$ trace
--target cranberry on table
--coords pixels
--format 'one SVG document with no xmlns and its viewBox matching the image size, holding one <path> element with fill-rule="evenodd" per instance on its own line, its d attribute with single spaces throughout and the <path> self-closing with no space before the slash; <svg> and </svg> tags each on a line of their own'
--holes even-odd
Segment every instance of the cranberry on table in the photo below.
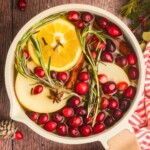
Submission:
<svg viewBox="0 0 150 150">
<path fill-rule="evenodd" d="M 106 83 L 108 81 L 108 77 L 104 74 L 99 74 L 98 77 L 98 81 L 102 84 Z"/>
<path fill-rule="evenodd" d="M 37 120 L 39 116 L 40 115 L 36 112 L 28 112 L 27 114 L 29 118 L 33 121 L 37 121 Z"/>
<path fill-rule="evenodd" d="M 113 113 L 113 117 L 117 120 L 119 120 L 123 115 L 123 114 L 122 110 L 118 109 L 115 109 Z"/>
<path fill-rule="evenodd" d="M 109 109 L 111 109 L 112 110 L 118 108 L 118 101 L 116 99 L 112 98 L 110 98 L 109 101 L 109 107 L 108 105 Z"/>
<path fill-rule="evenodd" d="M 127 89 L 128 88 L 128 84 L 126 82 L 122 81 L 123 82 L 119 82 L 117 85 L 117 89 L 120 91 L 123 91 Z"/>
<path fill-rule="evenodd" d="M 79 82 L 75 84 L 75 92 L 80 95 L 84 95 L 88 93 L 89 87 L 88 83 L 84 82 Z"/>
<path fill-rule="evenodd" d="M 122 32 L 118 26 L 114 24 L 112 24 L 108 26 L 107 29 L 108 34 L 113 37 L 118 37 L 122 35 Z"/>
<path fill-rule="evenodd" d="M 110 52 L 114 52 L 116 49 L 116 47 L 114 43 L 111 39 L 107 39 L 106 42 L 106 50 Z"/>
<path fill-rule="evenodd" d="M 69 106 L 74 108 L 80 105 L 81 103 L 81 99 L 79 97 L 75 96 L 74 96 L 70 98 L 68 102 L 68 104 Z"/>
<path fill-rule="evenodd" d="M 105 29 L 108 25 L 109 22 L 108 19 L 101 17 L 103 18 L 98 19 L 98 24 L 101 28 Z"/>
<path fill-rule="evenodd" d="M 73 127 L 78 127 L 82 125 L 83 121 L 82 117 L 78 116 L 74 116 L 70 118 L 69 118 L 67 122 L 68 126 Z"/>
<path fill-rule="evenodd" d="M 106 110 L 104 109 L 108 108 L 109 104 L 109 100 L 105 97 L 102 97 L 101 99 L 100 108 L 102 110 Z"/>
<path fill-rule="evenodd" d="M 128 110 L 130 106 L 130 101 L 125 99 L 123 101 L 122 99 L 119 103 L 119 107 L 123 112 L 124 110 L 124 112 Z"/>
<path fill-rule="evenodd" d="M 65 123 L 61 123 L 57 125 L 56 131 L 59 135 L 64 136 L 66 136 L 68 131 L 67 132 L 68 129 L 66 128 L 68 128 L 66 124 Z"/>
<path fill-rule="evenodd" d="M 139 71 L 136 67 L 130 66 L 128 70 L 128 75 L 131 80 L 134 80 L 138 79 L 139 75 Z"/>
<path fill-rule="evenodd" d="M 73 117 L 74 111 L 71 107 L 65 107 L 62 111 L 63 116 L 67 118 L 71 117 L 72 115 Z"/>
<path fill-rule="evenodd" d="M 57 126 L 57 123 L 53 121 L 48 121 L 44 126 L 43 128 L 47 131 L 49 131 L 50 132 L 55 130 Z"/>
<path fill-rule="evenodd" d="M 93 128 L 92 128 L 94 133 L 97 133 L 95 134 L 100 133 L 105 130 L 105 125 L 102 123 L 99 123 L 95 124 Z"/>
<path fill-rule="evenodd" d="M 92 125 L 93 121 L 93 118 L 90 114 L 87 118 L 86 116 L 84 120 L 85 124 Z"/>
<path fill-rule="evenodd" d="M 45 73 L 42 67 L 35 67 L 34 69 L 34 73 L 39 77 L 41 78 L 45 77 Z"/>
<path fill-rule="evenodd" d="M 16 131 L 15 134 L 15 139 L 18 140 L 19 140 L 23 139 L 23 135 L 22 132 L 18 131 Z"/>
<path fill-rule="evenodd" d="M 125 97 L 130 99 L 134 98 L 136 92 L 136 88 L 133 86 L 129 86 L 125 91 L 124 95 Z"/>
<path fill-rule="evenodd" d="M 70 127 L 68 131 L 70 136 L 72 137 L 76 137 L 80 136 L 80 132 L 79 132 L 78 128 L 74 128 Z"/>
<path fill-rule="evenodd" d="M 79 12 L 74 11 L 70 11 L 68 14 L 68 20 L 72 21 L 76 21 L 79 20 L 80 16 Z"/>
<path fill-rule="evenodd" d="M 96 121 L 100 123 L 101 122 L 103 122 L 106 116 L 106 114 L 102 111 L 103 112 L 99 112 L 96 118 Z"/>
<path fill-rule="evenodd" d="M 86 71 L 82 72 L 81 72 L 78 77 L 79 80 L 81 81 L 85 81 L 89 80 L 90 76 L 89 76 L 88 72 L 84 72 Z"/>
<path fill-rule="evenodd" d="M 77 20 L 79 21 L 76 21 L 75 25 L 78 29 L 82 29 L 84 26 L 84 22 L 81 20 Z"/>
<path fill-rule="evenodd" d="M 95 50 L 103 50 L 104 51 L 106 47 L 106 45 L 102 40 L 101 42 L 97 41 L 98 42 L 95 42 L 93 46 Z"/>
<path fill-rule="evenodd" d="M 113 62 L 113 57 L 111 53 L 107 51 L 103 51 L 101 55 L 101 60 L 104 62 Z"/>
<path fill-rule="evenodd" d="M 58 74 L 54 71 L 52 71 L 51 70 L 50 75 L 52 79 L 56 79 L 57 75 Z"/>
<path fill-rule="evenodd" d="M 49 120 L 49 115 L 47 114 L 41 114 L 39 117 L 38 122 L 37 120 L 37 124 L 42 125 L 48 122 Z"/>
<path fill-rule="evenodd" d="M 125 67 L 128 63 L 127 57 L 125 56 L 119 56 L 117 57 L 116 57 L 115 61 L 117 65 L 121 67 Z"/>
<path fill-rule="evenodd" d="M 25 10 L 27 6 L 27 4 L 26 0 L 18 0 L 18 6 L 20 10 Z"/>
<path fill-rule="evenodd" d="M 135 54 L 136 53 L 131 53 L 129 54 L 128 55 L 128 63 L 131 65 L 135 65 L 137 62 L 137 58 Z"/>
<path fill-rule="evenodd" d="M 56 123 L 60 123 L 61 122 L 65 119 L 64 118 L 60 113 L 56 112 L 57 113 L 53 113 L 52 116 L 52 120 L 56 122 Z"/>
<path fill-rule="evenodd" d="M 90 135 L 92 131 L 90 126 L 88 125 L 82 125 L 80 128 L 80 133 L 84 136 L 89 136 Z"/>
<path fill-rule="evenodd" d="M 75 110 L 76 115 L 83 116 L 87 114 L 87 111 L 85 107 L 83 106 L 79 106 L 81 107 L 77 107 Z"/>
<path fill-rule="evenodd" d="M 27 50 L 23 50 L 23 55 L 27 58 L 25 59 L 29 59 L 30 58 L 29 51 Z"/>
<path fill-rule="evenodd" d="M 57 79 L 61 82 L 66 82 L 68 79 L 69 78 L 68 73 L 64 72 L 60 72 L 58 73 L 57 74 Z"/>
<path fill-rule="evenodd" d="M 115 121 L 113 117 L 111 116 L 107 116 L 104 121 L 104 124 L 109 127 L 113 125 L 114 125 Z"/>
<path fill-rule="evenodd" d="M 33 89 L 32 87 L 31 93 L 34 95 L 40 94 L 43 90 L 43 86 L 41 85 L 36 85 Z"/>
<path fill-rule="evenodd" d="M 82 14 L 82 20 L 87 23 L 91 22 L 93 19 L 93 15 L 91 14 L 92 13 L 86 12 Z"/>
</svg>

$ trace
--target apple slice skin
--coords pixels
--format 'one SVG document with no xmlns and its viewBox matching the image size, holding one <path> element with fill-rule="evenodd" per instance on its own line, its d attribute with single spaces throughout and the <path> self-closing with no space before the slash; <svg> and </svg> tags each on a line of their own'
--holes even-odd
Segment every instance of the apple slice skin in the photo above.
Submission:
<svg viewBox="0 0 150 150">
<path fill-rule="evenodd" d="M 113 63 L 105 63 L 105 61 L 103 65 L 103 63 L 99 63 L 98 66 L 98 74 L 105 74 L 107 76 L 109 81 L 113 81 L 117 84 L 120 82 L 124 81 L 125 82 L 129 85 L 130 85 L 130 81 L 125 71 L 120 67 Z"/>
<path fill-rule="evenodd" d="M 36 82 L 38 82 L 34 80 L 29 78 L 26 78 L 19 73 L 18 73 L 16 78 L 15 85 L 15 89 L 16 95 L 20 104 L 27 109 L 31 111 L 37 112 L 40 113 L 51 113 L 57 111 L 65 106 L 67 101 L 67 100 L 64 98 L 68 96 L 68 94 L 64 94 L 62 98 L 61 102 L 57 103 L 53 103 L 53 100 L 48 98 L 48 97 L 50 94 L 49 88 L 48 88 L 44 86 L 42 93 L 41 93 L 37 95 L 31 95 L 31 90 L 35 85 Z M 33 70 L 33 69 L 36 65 L 32 62 L 29 62 L 28 66 L 30 66 L 30 69 Z"/>
</svg>

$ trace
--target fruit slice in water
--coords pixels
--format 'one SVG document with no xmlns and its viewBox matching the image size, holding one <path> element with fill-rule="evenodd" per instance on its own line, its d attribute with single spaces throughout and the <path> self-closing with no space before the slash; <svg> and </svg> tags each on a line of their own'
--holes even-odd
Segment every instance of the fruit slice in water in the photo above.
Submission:
<svg viewBox="0 0 150 150">
<path fill-rule="evenodd" d="M 25 77 L 18 73 L 16 79 L 15 84 L 15 88 L 16 94 L 18 98 L 18 100 L 22 106 L 29 110 L 40 113 L 51 113 L 56 111 L 62 108 L 66 105 L 67 100 L 63 100 L 66 96 L 67 98 L 67 94 L 64 94 L 62 98 L 62 101 L 58 103 L 53 103 L 53 100 L 48 98 L 48 97 L 50 94 L 49 88 L 45 87 L 44 87 L 42 92 L 37 95 L 31 95 L 31 91 L 32 87 L 34 87 L 37 82 L 37 81 L 34 80 L 29 78 L 25 78 Z M 32 61 L 28 63 L 28 67 L 32 70 L 36 67 L 35 63 L 33 63 Z"/>
<path fill-rule="evenodd" d="M 74 25 L 72 24 L 68 21 L 64 19 L 60 18 L 59 18 L 37 29 L 37 33 L 35 34 L 34 34 L 38 39 L 41 46 L 42 53 L 44 62 L 47 67 L 48 65 L 49 59 L 51 56 L 51 70 L 57 71 L 59 72 L 68 70 L 74 66 L 80 58 L 82 50 L 81 49 L 80 45 L 75 29 Z M 31 57 L 36 64 L 40 65 L 39 62 L 39 61 L 35 52 L 34 47 L 31 41 L 28 41 L 28 49 Z"/>
</svg>

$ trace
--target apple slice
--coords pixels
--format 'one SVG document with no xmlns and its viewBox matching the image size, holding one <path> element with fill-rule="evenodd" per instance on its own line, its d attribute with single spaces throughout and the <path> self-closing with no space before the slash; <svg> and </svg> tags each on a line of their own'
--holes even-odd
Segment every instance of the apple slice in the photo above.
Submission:
<svg viewBox="0 0 150 150">
<path fill-rule="evenodd" d="M 18 100 L 22 106 L 29 110 L 40 113 L 51 113 L 56 111 L 62 108 L 66 105 L 67 100 L 64 98 L 68 96 L 68 94 L 64 94 L 62 98 L 61 102 L 57 103 L 53 103 L 53 100 L 48 98 L 48 97 L 50 94 L 49 88 L 48 88 L 44 86 L 43 92 L 37 95 L 31 95 L 31 90 L 35 85 L 38 82 L 34 80 L 29 78 L 26 78 L 19 73 L 18 73 L 16 78 L 15 85 L 15 90 Z M 32 61 L 28 63 L 28 67 L 32 70 L 36 67 L 35 63 Z"/>
<path fill-rule="evenodd" d="M 127 83 L 129 84 L 127 85 L 130 85 L 130 81 L 125 71 L 120 67 L 113 63 L 99 63 L 98 66 L 98 74 L 105 74 L 108 78 L 109 81 L 114 81 L 116 84 L 123 81 Z"/>
</svg>

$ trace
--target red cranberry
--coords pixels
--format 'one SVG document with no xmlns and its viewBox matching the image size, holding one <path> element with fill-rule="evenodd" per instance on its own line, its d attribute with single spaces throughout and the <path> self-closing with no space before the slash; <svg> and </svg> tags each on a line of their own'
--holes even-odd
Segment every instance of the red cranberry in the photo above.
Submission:
<svg viewBox="0 0 150 150">
<path fill-rule="evenodd" d="M 96 121 L 99 122 L 103 122 L 105 118 L 106 114 L 103 112 L 99 112 L 96 118 Z"/>
<path fill-rule="evenodd" d="M 113 113 L 113 117 L 117 120 L 119 120 L 123 115 L 123 114 L 122 110 L 118 109 L 115 109 Z"/>
<path fill-rule="evenodd" d="M 42 67 L 36 67 L 35 69 L 34 67 L 34 72 L 38 77 L 43 78 L 45 75 L 44 71 Z"/>
<path fill-rule="evenodd" d="M 135 65 L 137 62 L 137 58 L 135 54 L 136 53 L 131 53 L 129 54 L 128 55 L 128 63 L 131 65 Z"/>
<path fill-rule="evenodd" d="M 117 88 L 116 89 L 116 85 L 115 82 L 111 81 L 110 81 L 106 82 L 106 83 L 102 85 L 102 89 L 105 94 L 114 94 L 115 93 Z"/>
<path fill-rule="evenodd" d="M 29 59 L 30 58 L 29 51 L 27 50 L 23 50 L 23 55 L 27 58 L 25 59 Z"/>
<path fill-rule="evenodd" d="M 56 122 L 57 123 L 59 123 L 63 121 L 64 117 L 59 113 L 53 113 L 52 116 L 52 120 Z"/>
<path fill-rule="evenodd" d="M 105 130 L 105 125 L 102 123 L 99 123 L 95 124 L 93 128 L 93 132 L 97 134 L 98 133 L 100 133 Z"/>
<path fill-rule="evenodd" d="M 39 115 L 37 112 L 28 112 L 27 114 L 32 121 L 36 121 L 38 119 Z"/>
<path fill-rule="evenodd" d="M 93 19 L 93 15 L 91 13 L 87 12 L 86 12 L 82 14 L 82 20 L 87 23 L 92 21 Z"/>
<path fill-rule="evenodd" d="M 111 53 L 107 51 L 103 51 L 101 55 L 101 60 L 105 62 L 113 62 L 113 57 Z"/>
<path fill-rule="evenodd" d="M 68 102 L 68 104 L 69 106 L 74 108 L 80 105 L 81 103 L 81 101 L 79 97 L 75 96 L 74 96 L 70 98 Z"/>
<path fill-rule="evenodd" d="M 15 134 L 15 138 L 16 140 L 20 140 L 23 139 L 23 135 L 20 131 L 16 131 Z"/>
<path fill-rule="evenodd" d="M 79 128 L 69 128 L 69 133 L 71 137 L 78 137 L 80 134 L 79 130 L 77 129 Z"/>
<path fill-rule="evenodd" d="M 91 127 L 87 125 L 82 125 L 80 128 L 80 133 L 84 136 L 89 136 L 91 133 Z"/>
<path fill-rule="evenodd" d="M 81 117 L 79 116 L 74 116 L 70 118 L 69 118 L 67 123 L 69 123 L 67 124 L 71 127 L 77 127 L 81 125 L 82 125 L 83 121 Z"/>
<path fill-rule="evenodd" d="M 67 125 L 64 123 L 60 123 L 59 125 L 58 123 L 56 130 L 58 134 L 62 136 L 66 136 L 67 134 Z"/>
<path fill-rule="evenodd" d="M 108 116 L 107 116 L 104 121 L 104 124 L 109 127 L 113 125 L 115 122 L 116 121 L 112 118 L 114 117 Z"/>
<path fill-rule="evenodd" d="M 56 122 L 52 121 L 47 122 L 44 126 L 44 128 L 46 131 L 50 131 L 50 132 L 55 130 L 57 126 Z"/>
<path fill-rule="evenodd" d="M 68 79 L 68 74 L 65 72 L 59 72 L 57 75 L 57 79 L 61 82 L 66 82 Z"/>
<path fill-rule="evenodd" d="M 97 58 L 97 52 L 96 51 L 92 51 L 91 53 L 93 60 L 96 60 Z"/>
<path fill-rule="evenodd" d="M 110 52 L 114 52 L 116 50 L 116 46 L 115 45 L 111 39 L 107 39 L 106 42 L 106 50 Z"/>
<path fill-rule="evenodd" d="M 108 81 L 108 77 L 104 74 L 99 74 L 98 77 L 99 82 L 102 84 L 106 83 Z"/>
<path fill-rule="evenodd" d="M 100 18 L 98 21 L 98 25 L 104 29 L 108 26 L 108 21 L 109 23 L 108 19 L 104 18 Z"/>
<path fill-rule="evenodd" d="M 71 107 L 65 107 L 62 111 L 63 116 L 67 118 L 71 117 L 72 115 L 73 117 L 74 111 Z"/>
<path fill-rule="evenodd" d="M 52 79 L 56 79 L 57 73 L 55 71 L 51 71 L 50 74 L 50 75 Z"/>
<path fill-rule="evenodd" d="M 120 56 L 115 59 L 116 64 L 120 66 L 121 67 L 125 67 L 128 63 L 128 61 L 126 57 L 124 56 Z"/>
<path fill-rule="evenodd" d="M 128 110 L 130 106 L 130 101 L 128 100 L 121 100 L 119 104 L 119 108 L 123 111 L 124 111 L 124 112 Z"/>
<path fill-rule="evenodd" d="M 114 24 L 112 24 L 108 26 L 107 29 L 108 34 L 113 37 L 118 37 L 122 35 L 122 32 L 118 26 Z"/>
<path fill-rule="evenodd" d="M 81 81 L 85 81 L 89 80 L 90 76 L 89 76 L 88 72 L 81 72 L 78 77 L 79 80 Z"/>
<path fill-rule="evenodd" d="M 118 101 L 116 99 L 112 98 L 110 98 L 109 101 L 109 109 L 111 109 L 112 110 L 117 108 L 118 106 Z"/>
<path fill-rule="evenodd" d="M 126 82 L 122 81 L 123 82 L 119 82 L 117 85 L 117 87 L 119 91 L 123 91 L 127 89 L 128 88 L 128 84 Z"/>
<path fill-rule="evenodd" d="M 77 21 L 78 20 L 80 16 L 79 12 L 74 11 L 70 11 L 68 14 L 68 20 L 73 21 Z"/>
<path fill-rule="evenodd" d="M 84 22 L 82 20 L 78 20 L 78 22 L 77 20 L 75 24 L 78 29 L 82 29 L 84 26 Z"/>
<path fill-rule="evenodd" d="M 92 39 L 95 41 L 99 41 L 99 38 L 95 35 L 93 35 Z"/>
<path fill-rule="evenodd" d="M 84 95 L 88 93 L 89 87 L 87 83 L 85 82 L 78 82 L 77 84 L 76 82 L 75 88 L 75 92 L 80 95 Z"/>
<path fill-rule="evenodd" d="M 47 114 L 41 114 L 39 117 L 38 122 L 36 122 L 40 125 L 47 123 L 49 120 L 49 115 Z"/>
<path fill-rule="evenodd" d="M 136 88 L 132 86 L 129 86 L 125 91 L 125 97 L 130 99 L 134 98 L 136 92 Z"/>
<path fill-rule="evenodd" d="M 106 45 L 102 40 L 101 42 L 97 41 L 98 42 L 95 42 L 93 46 L 95 50 L 100 50 L 104 51 L 106 47 Z"/>
<path fill-rule="evenodd" d="M 27 4 L 26 0 L 18 0 L 18 6 L 20 10 L 25 10 L 27 6 Z"/>
<path fill-rule="evenodd" d="M 103 110 L 107 108 L 108 108 L 109 102 L 109 101 L 106 97 L 102 97 L 101 100 L 100 109 Z"/>
<path fill-rule="evenodd" d="M 81 107 L 77 107 L 75 110 L 76 115 L 83 116 L 87 114 L 87 112 L 84 106 L 79 106 Z"/>
<path fill-rule="evenodd" d="M 31 91 L 33 95 L 35 95 L 40 94 L 43 90 L 43 86 L 42 85 L 38 85 L 34 87 L 34 89 L 33 87 Z"/>
<path fill-rule="evenodd" d="M 139 75 L 139 72 L 137 68 L 132 66 L 130 66 L 128 70 L 128 75 L 131 80 L 135 80 L 138 79 Z"/>
<path fill-rule="evenodd" d="M 93 117 L 90 115 L 84 119 L 85 124 L 92 125 L 93 121 Z"/>
</svg>

